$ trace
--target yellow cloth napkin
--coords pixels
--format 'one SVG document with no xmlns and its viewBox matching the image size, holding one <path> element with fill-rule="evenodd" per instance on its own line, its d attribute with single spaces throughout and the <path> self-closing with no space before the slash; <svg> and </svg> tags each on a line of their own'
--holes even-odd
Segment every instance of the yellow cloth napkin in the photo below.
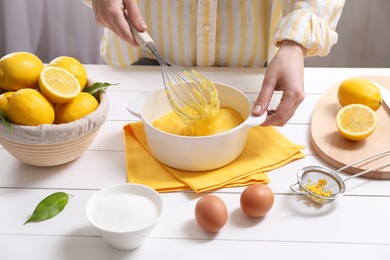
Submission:
<svg viewBox="0 0 390 260">
<path fill-rule="evenodd" d="M 166 192 L 187 190 L 192 189 L 197 193 L 227 187 L 244 186 L 256 183 L 268 183 L 269 179 L 266 172 L 284 165 L 293 160 L 303 158 L 304 154 L 300 151 L 305 147 L 303 146 L 294 144 L 282 135 L 273 127 L 257 127 L 250 129 L 246 145 L 241 155 L 233 162 L 225 166 L 215 170 L 196 172 L 178 170 L 167 166 L 159 162 L 153 157 L 148 149 L 143 129 L 142 121 L 125 125 L 123 129 L 124 134 L 126 161 L 127 181 L 146 185 L 160 192 Z"/>
</svg>

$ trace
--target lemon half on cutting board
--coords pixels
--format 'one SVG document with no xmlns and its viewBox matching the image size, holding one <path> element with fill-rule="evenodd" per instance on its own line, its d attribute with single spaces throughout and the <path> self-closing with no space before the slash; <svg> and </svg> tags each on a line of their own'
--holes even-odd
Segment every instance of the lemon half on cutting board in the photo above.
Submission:
<svg viewBox="0 0 390 260">
<path fill-rule="evenodd" d="M 342 107 L 338 112 L 336 116 L 336 122 L 337 128 L 341 135 L 345 138 L 349 140 L 355 141 L 359 141 L 367 138 L 373 133 L 376 128 L 378 120 L 375 111 L 369 107 L 365 105 L 359 104 L 353 104 Z"/>
</svg>

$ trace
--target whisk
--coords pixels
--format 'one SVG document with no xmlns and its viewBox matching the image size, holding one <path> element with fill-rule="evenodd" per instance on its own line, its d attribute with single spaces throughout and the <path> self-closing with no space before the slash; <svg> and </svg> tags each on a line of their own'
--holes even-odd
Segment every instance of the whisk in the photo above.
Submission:
<svg viewBox="0 0 390 260">
<path fill-rule="evenodd" d="M 162 57 L 156 48 L 153 40 L 147 32 L 140 32 L 128 22 L 135 39 L 141 47 L 149 49 L 160 65 L 162 75 L 163 83 L 168 100 L 174 112 L 184 120 L 202 120 L 212 118 L 218 110 L 220 105 L 219 102 L 217 89 L 212 82 L 195 70 L 190 70 L 167 61 Z"/>
</svg>

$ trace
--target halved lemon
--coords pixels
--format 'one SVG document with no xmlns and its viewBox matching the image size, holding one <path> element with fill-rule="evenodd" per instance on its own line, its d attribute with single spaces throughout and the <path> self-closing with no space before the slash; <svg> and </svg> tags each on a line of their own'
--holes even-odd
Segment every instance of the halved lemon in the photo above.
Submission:
<svg viewBox="0 0 390 260">
<path fill-rule="evenodd" d="M 80 85 L 78 81 L 71 73 L 64 69 L 57 67 L 52 66 L 48 66 L 41 71 L 39 79 L 39 86 L 40 90 L 44 96 L 54 103 L 65 103 L 70 101 L 74 98 L 80 93 L 81 89 Z"/>
<path fill-rule="evenodd" d="M 343 137 L 349 140 L 355 141 L 359 141 L 365 139 L 371 135 L 374 131 L 377 125 L 377 116 L 374 110 L 369 107 L 365 105 L 359 104 L 351 104 L 346 106 L 345 106 L 338 111 L 336 118 L 336 122 L 338 130 Z"/>
<path fill-rule="evenodd" d="M 81 89 L 83 90 L 87 82 L 87 73 L 85 68 L 82 63 L 75 58 L 73 57 L 65 56 L 61 56 L 52 60 L 48 65 L 49 66 L 54 66 L 62 68 L 68 71 L 73 75 L 74 75 L 79 82 Z"/>
</svg>

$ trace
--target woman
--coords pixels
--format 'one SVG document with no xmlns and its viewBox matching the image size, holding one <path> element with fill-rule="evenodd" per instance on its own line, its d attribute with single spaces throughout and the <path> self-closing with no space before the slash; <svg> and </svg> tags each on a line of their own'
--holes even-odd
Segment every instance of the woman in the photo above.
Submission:
<svg viewBox="0 0 390 260">
<path fill-rule="evenodd" d="M 336 27 L 345 0 L 319 0 L 315 1 L 271 0 L 169 0 L 83 0 L 92 7 L 98 24 L 106 28 L 101 44 L 101 54 L 106 63 L 118 66 L 128 66 L 143 58 L 152 58 L 151 54 L 140 48 L 134 39 L 124 14 L 125 9 L 132 25 L 140 31 L 148 30 L 162 56 L 174 63 L 186 66 L 213 66 L 260 67 L 268 65 L 260 92 L 252 111 L 253 115 L 261 115 L 267 110 L 274 91 L 282 91 L 283 95 L 275 110 L 270 110 L 267 118 L 262 126 L 283 126 L 293 115 L 304 98 L 304 59 L 308 56 L 326 56 L 337 41 Z"/>
</svg>

